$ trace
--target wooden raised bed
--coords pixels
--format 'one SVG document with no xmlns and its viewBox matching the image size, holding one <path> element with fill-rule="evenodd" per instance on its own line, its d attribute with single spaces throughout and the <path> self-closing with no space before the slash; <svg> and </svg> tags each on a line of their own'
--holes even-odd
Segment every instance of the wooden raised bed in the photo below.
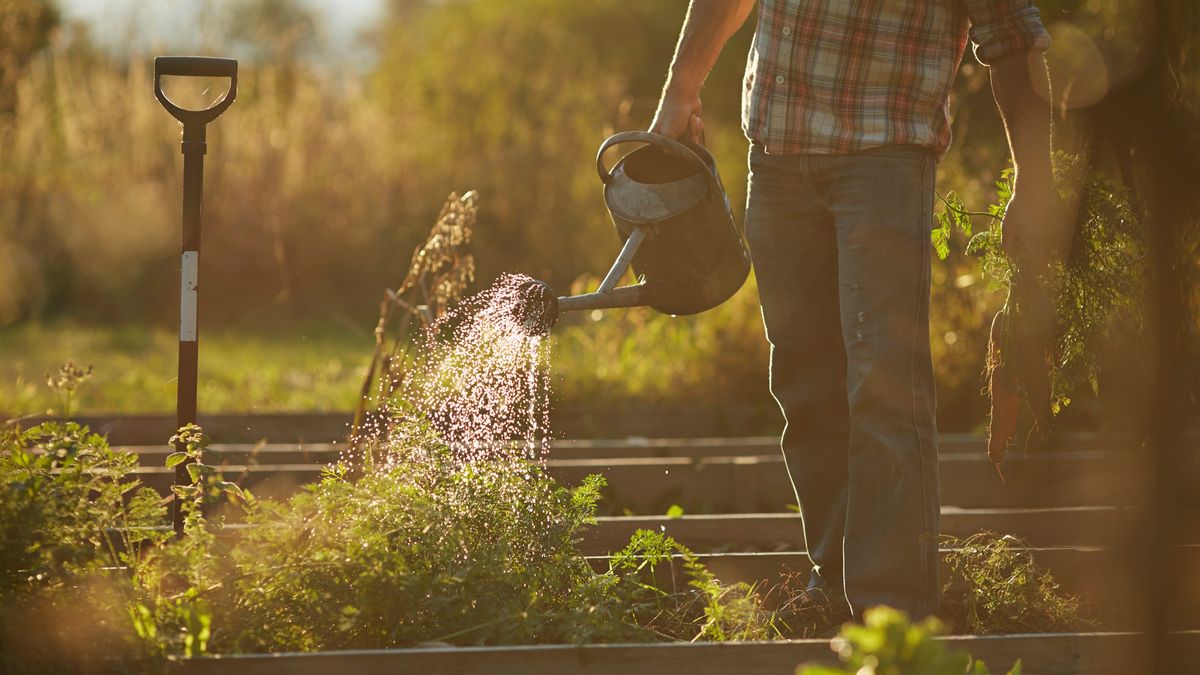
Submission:
<svg viewBox="0 0 1200 675">
<path fill-rule="evenodd" d="M 835 661 L 828 640 L 800 640 L 771 642 L 513 646 L 505 647 L 437 647 L 406 649 L 234 655 L 172 660 L 171 672 L 180 675 L 327 675 L 331 674 L 378 675 L 413 673 L 429 675 L 642 675 L 648 673 L 667 675 L 792 675 L 800 663 Z M 1146 671 L 1151 641 L 1143 634 L 1111 632 L 941 638 L 950 646 L 986 661 L 993 673 L 1005 673 L 1019 657 L 1027 675 L 1129 675 Z M 1180 673 L 1200 672 L 1200 633 L 1192 632 L 1169 635 L 1169 642 Z"/>
</svg>

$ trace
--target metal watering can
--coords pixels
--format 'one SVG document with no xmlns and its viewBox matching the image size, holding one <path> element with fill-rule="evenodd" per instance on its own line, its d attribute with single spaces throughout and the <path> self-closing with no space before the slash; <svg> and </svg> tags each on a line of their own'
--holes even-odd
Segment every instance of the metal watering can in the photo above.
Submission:
<svg viewBox="0 0 1200 675">
<path fill-rule="evenodd" d="M 596 159 L 598 173 L 604 185 L 604 199 L 623 246 L 595 293 L 557 297 L 545 282 L 529 281 L 522 288 L 521 322 L 534 334 L 548 334 L 562 312 L 623 307 L 646 306 L 670 315 L 690 315 L 714 308 L 732 296 L 744 284 L 751 266 L 749 254 L 736 224 L 713 157 L 703 146 L 678 141 L 650 132 L 633 131 L 614 134 L 601 144 Z M 605 150 L 628 141 L 647 143 L 623 156 L 609 171 L 602 162 Z M 617 282 L 632 264 L 639 283 L 617 288 Z"/>
</svg>

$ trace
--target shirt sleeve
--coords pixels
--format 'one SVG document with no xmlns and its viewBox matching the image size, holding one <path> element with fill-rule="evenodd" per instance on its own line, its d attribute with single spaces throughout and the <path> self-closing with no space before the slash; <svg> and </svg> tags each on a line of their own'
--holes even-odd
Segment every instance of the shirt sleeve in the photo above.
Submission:
<svg viewBox="0 0 1200 675">
<path fill-rule="evenodd" d="M 970 37 L 975 55 L 979 62 L 986 65 L 1000 57 L 1016 51 L 1033 50 L 1044 51 L 1050 47 L 1050 37 L 1041 20 L 1039 11 L 1030 0 L 963 0 L 971 22 Z"/>
</svg>

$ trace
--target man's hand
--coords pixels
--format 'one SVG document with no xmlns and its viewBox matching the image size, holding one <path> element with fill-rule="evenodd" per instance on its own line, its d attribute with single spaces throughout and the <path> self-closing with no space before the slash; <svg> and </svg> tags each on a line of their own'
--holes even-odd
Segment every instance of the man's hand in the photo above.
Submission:
<svg viewBox="0 0 1200 675">
<path fill-rule="evenodd" d="M 701 119 L 702 105 L 699 95 L 683 96 L 664 94 L 650 127 L 650 131 L 673 139 L 684 140 L 703 145 L 704 139 L 703 123 Z"/>
<path fill-rule="evenodd" d="M 1002 223 L 1003 247 L 1008 256 L 1018 264 L 1036 270 L 1043 270 L 1050 261 L 1062 258 L 1066 254 L 1065 247 L 1069 242 L 1070 230 L 1062 227 L 1064 204 L 1047 180 L 1042 180 L 1037 184 L 1021 183 L 1014 187 L 1013 195 L 1007 207 Z"/>
</svg>

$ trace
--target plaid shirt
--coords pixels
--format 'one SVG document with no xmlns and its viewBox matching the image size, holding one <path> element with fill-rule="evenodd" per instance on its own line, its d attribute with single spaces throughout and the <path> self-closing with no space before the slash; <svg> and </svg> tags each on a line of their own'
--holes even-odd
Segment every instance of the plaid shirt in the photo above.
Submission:
<svg viewBox="0 0 1200 675">
<path fill-rule="evenodd" d="M 842 154 L 890 144 L 911 144 L 933 148 L 940 158 L 951 143 L 948 97 L 969 36 L 977 59 L 984 64 L 1013 51 L 1048 48 L 1050 39 L 1031 0 L 760 0 L 758 22 L 744 78 L 743 128 L 748 138 L 772 153 Z"/>
</svg>

